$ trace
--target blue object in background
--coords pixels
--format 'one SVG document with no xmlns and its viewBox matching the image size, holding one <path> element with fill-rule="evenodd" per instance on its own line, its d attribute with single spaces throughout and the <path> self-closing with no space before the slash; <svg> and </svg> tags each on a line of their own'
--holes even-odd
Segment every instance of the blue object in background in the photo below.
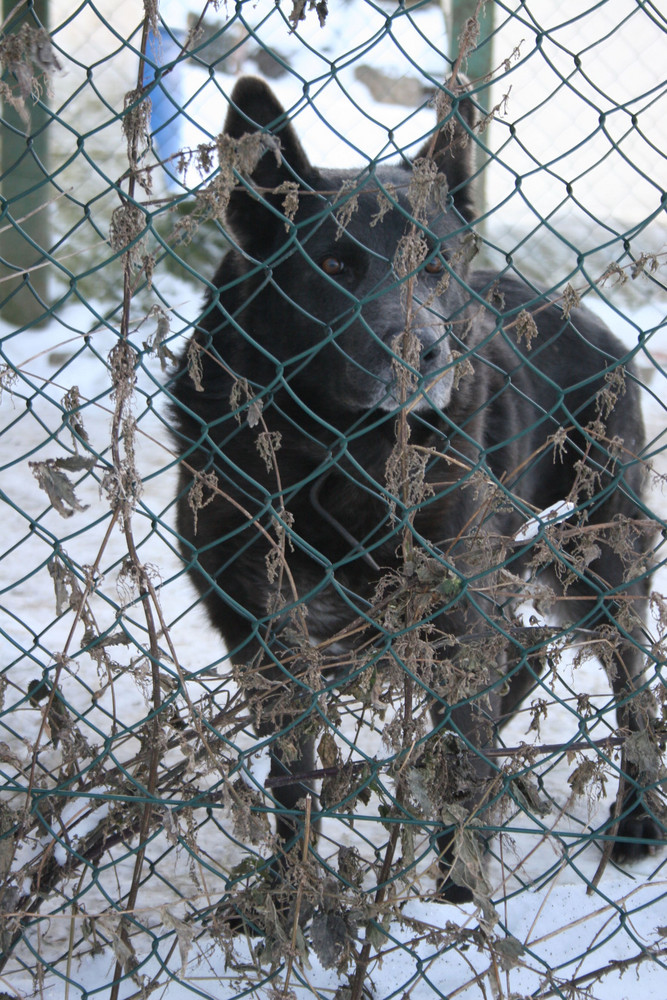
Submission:
<svg viewBox="0 0 667 1000">
<path fill-rule="evenodd" d="M 159 81 L 150 94 L 152 107 L 151 116 L 151 136 L 153 149 L 157 157 L 163 164 L 165 181 L 170 188 L 183 188 L 177 168 L 178 158 L 177 154 L 182 147 L 181 94 L 181 66 L 178 62 L 167 73 L 163 72 L 174 63 L 182 49 L 177 32 L 171 32 L 161 25 L 157 31 L 149 33 L 147 55 L 159 68 L 151 76 L 146 74 L 145 83 L 149 82 L 159 76 Z M 150 63 L 147 68 L 150 74 Z"/>
</svg>

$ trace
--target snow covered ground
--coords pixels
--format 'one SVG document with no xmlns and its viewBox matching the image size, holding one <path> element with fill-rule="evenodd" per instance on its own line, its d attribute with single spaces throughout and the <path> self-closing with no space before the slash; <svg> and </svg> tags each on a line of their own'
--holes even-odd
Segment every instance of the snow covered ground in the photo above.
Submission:
<svg viewBox="0 0 667 1000">
<path fill-rule="evenodd" d="M 524 39 L 521 58 L 504 83 L 512 83 L 507 114 L 484 135 L 503 162 L 488 170 L 487 203 L 504 205 L 483 230 L 490 244 L 513 251 L 521 267 L 543 269 L 543 281 L 556 285 L 569 279 L 577 254 L 627 231 L 635 252 L 665 249 L 665 217 L 641 227 L 657 210 L 656 179 L 665 168 L 657 117 L 665 112 L 656 90 L 664 62 L 651 55 L 666 38 L 650 19 L 631 17 L 634 0 L 615 0 L 583 17 L 579 0 L 568 0 L 547 15 L 562 26 L 544 38 L 544 58 L 534 52 L 535 27 L 515 19 L 497 37 L 498 64 Z M 82 507 L 65 520 L 47 506 L 27 463 L 61 456 L 72 440 L 62 420 L 62 396 L 76 384 L 86 405 L 81 412 L 92 450 L 107 457 L 112 400 L 106 357 L 116 341 L 115 329 L 98 330 L 84 343 L 94 314 L 103 315 L 109 301 L 93 297 L 80 304 L 70 298 L 47 327 L 15 337 L 8 325 L 0 325 L 4 358 L 21 376 L 2 393 L 0 461 L 5 547 L 0 557 L 1 665 L 7 669 L 1 732 L 3 774 L 28 774 L 42 711 L 24 698 L 28 683 L 53 666 L 53 654 L 68 649 L 74 658 L 62 681 L 63 694 L 91 731 L 107 732 L 111 718 L 129 728 L 148 714 L 147 688 L 139 669 L 118 674 L 112 685 L 91 658 L 79 654 L 70 611 L 58 613 L 48 562 L 58 546 L 82 572 L 104 545 L 94 610 L 99 629 L 112 629 L 119 617 L 139 648 L 146 632 L 122 571 L 126 543 L 118 529 L 105 541 L 109 507 L 100 490 L 98 473 L 83 477 L 75 492 Z M 368 984 L 376 998 L 513 997 L 570 995 L 560 983 L 574 980 L 594 1000 L 664 1000 L 666 960 L 621 966 L 644 949 L 665 949 L 667 881 L 663 855 L 645 859 L 624 873 L 609 866 L 596 893 L 585 894 L 600 857 L 595 846 L 564 856 L 562 841 L 542 833 L 520 816 L 493 849 L 504 861 L 491 866 L 492 897 L 502 897 L 512 868 L 529 887 L 499 903 L 496 934 L 508 940 L 506 969 L 493 964 L 472 933 L 467 949 L 442 943 L 449 923 L 475 931 L 480 919 L 473 905 L 457 907 L 412 897 L 369 968 Z M 291 69 L 271 81 L 285 106 L 294 109 L 299 132 L 314 161 L 356 165 L 416 142 L 432 128 L 432 111 L 374 99 L 354 70 L 361 64 L 391 74 L 399 95 L 401 78 L 442 80 L 447 43 L 441 9 L 436 4 L 393 20 L 391 35 L 384 30 L 391 5 L 334 4 L 323 29 L 312 10 L 293 35 L 272 2 L 243 3 L 243 13 L 264 46 L 270 46 Z M 194 696 L 200 696 L 221 656 L 219 640 L 206 623 L 173 549 L 174 457 L 165 433 L 164 376 L 157 358 L 145 357 L 133 408 L 138 421 L 137 465 L 144 483 L 135 521 L 142 561 L 154 566 L 161 607 Z M 175 1000 L 195 995 L 230 1000 L 244 991 L 262 1000 L 284 985 L 284 974 L 261 964 L 256 942 L 237 941 L 233 965 L 208 934 L 194 940 L 179 922 L 188 906 L 221 893 L 222 878 L 199 869 L 201 900 L 193 888 L 188 850 L 181 846 L 143 887 L 134 916 L 157 933 L 173 928 L 140 971 L 146 977 L 160 974 L 159 997 Z M 665 294 L 641 277 L 630 287 L 606 284 L 601 296 L 587 298 L 632 348 L 648 332 L 647 351 L 638 358 L 646 388 L 644 406 L 657 472 L 667 475 Z M 255 41 L 250 38 L 223 63 L 207 87 L 208 71 L 189 67 L 179 82 L 190 120 L 182 123 L 182 139 L 193 146 L 215 134 L 225 114 L 225 99 L 240 71 L 260 72 Z M 106 1000 L 116 955 L 108 949 L 59 963 L 41 982 L 14 964 L 0 974 L 0 991 L 52 1000 L 93 996 Z M 546 59 L 567 60 L 566 45 L 583 52 L 579 90 L 625 107 L 624 116 L 645 109 L 640 134 L 624 134 L 619 154 L 570 88 L 562 87 L 540 111 L 541 100 L 555 86 Z M 563 760 L 543 776 L 549 793 L 573 818 L 553 812 L 543 821 L 566 833 L 599 824 L 615 791 L 569 804 L 571 764 Z M 80 934 L 71 911 L 44 904 L 51 919 L 32 931 L 31 946 L 42 956 L 67 955 L 69 933 Z M 165 272 L 154 275 L 156 295 L 174 306 L 184 331 L 197 316 L 200 289 Z M 296 961 L 289 986 L 296 997 L 333 997 L 341 979 L 311 956 L 310 966 Z M 577 670 L 564 666 L 558 696 L 571 685 L 604 703 L 609 691 L 601 670 L 589 662 Z M 243 855 L 209 823 L 196 838 L 198 847 L 223 874 Z M 131 863 L 125 861 L 83 896 L 81 905 L 90 915 L 109 908 L 102 892 L 114 894 L 116 876 L 125 888 Z M 542 724 L 541 742 L 560 742 L 573 731 L 568 712 L 554 707 Z M 23 845 L 14 865 L 43 855 L 50 838 L 44 835 Z M 657 517 L 667 516 L 665 480 L 654 479 L 650 503 Z M 591 41 L 628 16 L 626 28 L 610 37 L 602 60 Z M 504 736 L 510 746 L 528 739 L 526 718 L 521 716 Z M 527 240 L 536 223 L 535 210 L 558 231 Z M 331 854 L 354 833 L 333 823 Z M 132 338 L 140 349 L 154 329 L 154 320 L 138 326 Z M 163 15 L 179 27 L 183 4 L 162 4 Z M 615 72 L 638 49 L 643 54 L 630 75 Z M 527 175 L 521 196 L 509 193 L 515 171 Z M 505 145 L 508 121 L 517 122 L 519 141 Z M 38 758 L 45 769 L 60 753 L 49 746 Z M 140 994 L 129 980 L 118 994 L 124 999 Z M 656 576 L 655 590 L 667 594 L 667 573 Z M 116 750 L 120 760 L 133 753 L 130 739 Z M 76 800 L 60 818 L 70 824 L 78 804 Z M 610 964 L 601 983 L 586 976 Z M 118 652 L 119 663 L 131 663 L 133 649 Z M 617 243 L 594 262 L 618 256 Z M 358 824 L 371 840 L 376 822 Z M 83 838 L 91 818 L 72 828 Z M 57 863 L 65 859 L 63 843 L 54 846 Z M 59 34 L 63 46 L 77 22 Z M 536 166 L 555 160 L 548 175 Z M 39 967 L 24 948 L 21 960 Z M 605 237 L 592 219 L 604 218 Z M 574 194 L 561 204 L 567 183 Z"/>
</svg>

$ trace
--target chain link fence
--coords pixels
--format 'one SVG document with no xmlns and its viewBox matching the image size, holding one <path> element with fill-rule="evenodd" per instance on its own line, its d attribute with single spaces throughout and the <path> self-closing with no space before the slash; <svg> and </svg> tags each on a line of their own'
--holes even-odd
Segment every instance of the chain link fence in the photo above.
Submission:
<svg viewBox="0 0 667 1000">
<path fill-rule="evenodd" d="M 0 647 L 0 997 L 259 997 L 396 998 L 503 997 L 617 998 L 664 995 L 667 915 L 664 832 L 666 439 L 665 153 L 664 12 L 647 0 L 463 4 L 240 0 L 234 7 L 211 3 L 58 2 L 6 4 L 1 38 L 2 160 L 0 213 L 1 491 L 3 502 Z M 562 491 L 571 506 L 549 527 L 501 475 L 492 504 L 525 523 L 489 569 L 485 544 L 473 549 L 475 573 L 456 576 L 445 547 L 414 539 L 414 519 L 447 489 L 419 464 L 401 479 L 395 469 L 410 452 L 407 397 L 391 411 L 394 465 L 367 485 L 383 504 L 397 561 L 386 571 L 372 532 L 356 537 L 351 523 L 332 525 L 358 561 L 378 569 L 376 592 L 363 600 L 349 588 L 344 559 L 325 571 L 359 616 L 345 626 L 355 636 L 303 639 L 319 591 L 295 594 L 286 631 L 284 607 L 258 614 L 233 602 L 235 565 L 202 584 L 203 546 L 183 529 L 185 510 L 204 525 L 222 490 L 264 490 L 263 513 L 246 517 L 273 541 L 255 589 L 265 594 L 267 574 L 289 574 L 310 537 L 289 516 L 299 490 L 253 482 L 255 443 L 230 476 L 220 452 L 214 480 L 192 466 L 197 440 L 175 443 L 184 352 L 198 324 L 211 330 L 219 260 L 237 239 L 228 202 L 256 174 L 220 136 L 236 80 L 247 72 L 268 79 L 313 164 L 350 171 L 348 186 L 329 193 L 343 237 L 356 223 L 354 198 L 364 177 L 423 151 L 448 100 L 472 96 L 479 122 L 468 130 L 476 202 L 473 270 L 526 281 L 536 320 L 553 300 L 566 318 L 581 303 L 611 328 L 626 352 L 608 371 L 635 373 L 592 390 L 600 414 L 613 409 L 629 434 L 633 393 L 641 397 L 647 441 L 627 465 L 647 470 L 633 523 L 614 524 L 627 566 L 600 619 L 587 609 L 564 624 L 551 614 L 537 573 L 554 559 L 571 597 L 610 536 L 595 534 L 597 510 L 620 481 L 606 476 L 623 446 L 586 426 L 581 470 L 597 448 L 596 475 Z M 431 722 L 432 707 L 486 705 L 505 680 L 493 671 L 502 658 L 532 671 L 524 701 L 484 747 Z M 272 477 L 280 482 L 288 442 L 270 437 L 274 385 L 237 374 L 234 395 L 203 391 L 220 421 L 262 438 Z M 226 647 L 203 608 L 212 590 L 250 624 L 265 659 Z M 483 608 L 483 631 L 443 636 L 436 617 L 464 593 Z M 329 455 L 320 486 L 307 484 L 314 512 L 327 507 L 327 478 L 354 459 L 363 421 Z M 644 819 L 636 858 L 620 864 L 611 846 L 627 811 L 628 788 Z M 473 898 L 454 903 L 439 894 L 442 829 L 449 831 L 456 884 Z M 305 731 L 317 755 L 290 806 L 283 795 Z M 646 673 L 622 692 L 614 677 L 620 647 L 640 649 Z M 264 663 L 276 666 L 290 707 L 262 714 Z M 490 450 L 458 482 L 462 504 L 489 482 Z M 489 289 L 496 337 L 515 328 L 518 308 Z M 444 252 L 419 262 L 473 293 Z M 319 357 L 299 343 L 278 376 L 289 386 L 292 370 Z M 519 330 L 517 364 L 532 366 L 530 323 Z M 632 605 L 653 570 L 645 621 L 632 620 Z M 263 160 L 279 161 L 275 139 L 265 132 Z M 416 371 L 395 345 L 392 371 Z M 389 189 L 386 209 L 405 211 L 405 198 Z M 495 443 L 502 450 L 520 431 L 504 428 Z M 285 247 L 293 217 L 280 201 Z M 562 362 L 576 377 L 585 350 Z M 282 823 L 296 842 L 290 851 L 276 832 Z M 514 554 L 519 541 L 528 553 L 519 574 Z M 468 73 L 469 90 L 456 90 L 456 72 Z M 241 312 L 233 330 L 250 343 Z M 430 232 L 415 201 L 412 222 Z M 200 377 L 190 351 L 190 382 Z"/>
</svg>

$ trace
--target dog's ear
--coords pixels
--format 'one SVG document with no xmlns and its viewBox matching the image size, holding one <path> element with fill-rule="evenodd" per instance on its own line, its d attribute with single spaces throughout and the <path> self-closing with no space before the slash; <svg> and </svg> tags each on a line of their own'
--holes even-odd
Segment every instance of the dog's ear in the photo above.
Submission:
<svg viewBox="0 0 667 1000">
<path fill-rule="evenodd" d="M 474 172 L 475 137 L 475 127 L 478 120 L 477 111 L 471 98 L 465 90 L 458 93 L 444 92 L 448 98 L 445 102 L 447 113 L 437 133 L 426 141 L 419 153 L 418 157 L 432 157 L 440 173 L 444 174 L 456 209 L 466 221 L 473 221 L 475 217 L 474 186 L 471 180 Z M 465 89 L 469 82 L 459 74 L 459 82 Z"/>
<path fill-rule="evenodd" d="M 224 133 L 232 139 L 238 140 L 247 135 L 262 133 L 266 136 L 259 150 L 259 157 L 248 178 L 256 192 L 237 184 L 231 195 L 227 211 L 227 219 L 233 230 L 241 237 L 241 243 L 254 242 L 254 234 L 266 235 L 267 227 L 284 222 L 265 203 L 278 209 L 286 194 L 271 195 L 272 191 L 286 182 L 294 182 L 309 189 L 318 174 L 310 162 L 285 111 L 268 85 L 260 78 L 246 75 L 237 82 L 231 95 Z"/>
</svg>

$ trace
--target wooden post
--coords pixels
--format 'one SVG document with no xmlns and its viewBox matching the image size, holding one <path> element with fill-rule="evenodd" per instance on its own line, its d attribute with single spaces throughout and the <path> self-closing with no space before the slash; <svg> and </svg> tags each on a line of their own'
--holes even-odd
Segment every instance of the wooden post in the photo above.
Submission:
<svg viewBox="0 0 667 1000">
<path fill-rule="evenodd" d="M 45 253 L 50 244 L 49 210 L 46 205 L 51 194 L 49 178 L 47 128 L 50 118 L 44 104 L 46 96 L 43 91 L 37 103 L 30 94 L 25 99 L 25 114 L 29 115 L 29 122 L 7 99 L 3 100 L 0 145 L 0 318 L 20 327 L 34 325 L 48 318 L 48 266 L 44 265 Z M 19 33 L 24 24 L 37 29 L 41 25 L 48 29 L 48 14 L 49 0 L 33 0 L 25 5 L 17 5 L 15 0 L 3 0 L 3 31 L 6 35 Z M 14 95 L 20 93 L 19 83 L 13 74 L 7 72 L 3 79 Z M 40 67 L 29 61 L 27 65 L 41 78 Z"/>
</svg>

